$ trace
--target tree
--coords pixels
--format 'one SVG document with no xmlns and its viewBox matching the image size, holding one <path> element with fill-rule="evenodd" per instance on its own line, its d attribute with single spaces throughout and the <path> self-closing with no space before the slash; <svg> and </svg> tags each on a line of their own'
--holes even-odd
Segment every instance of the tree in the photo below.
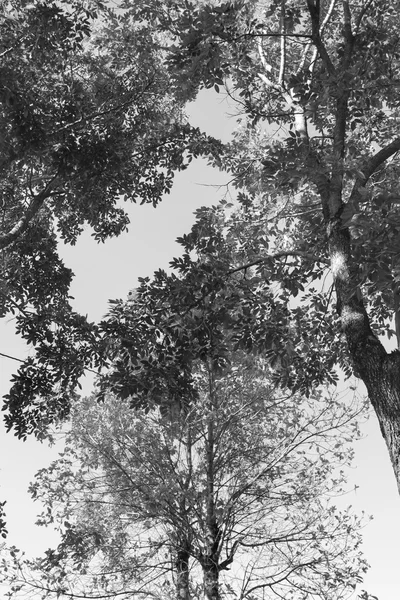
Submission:
<svg viewBox="0 0 400 600">
<path fill-rule="evenodd" d="M 15 567 L 12 598 L 22 597 L 35 587 L 46 597 L 105 597 L 204 598 L 212 600 L 228 597 L 253 599 L 283 597 L 290 598 L 341 599 L 353 592 L 367 566 L 360 554 L 359 520 L 349 511 L 339 512 L 329 498 L 343 491 L 344 477 L 342 469 L 349 459 L 348 445 L 357 433 L 357 425 L 347 407 L 334 399 L 329 403 L 320 395 L 308 400 L 298 396 L 273 394 L 263 361 L 250 359 L 240 354 L 232 358 L 232 368 L 219 375 L 210 363 L 199 364 L 195 374 L 200 400 L 184 408 L 170 402 L 152 411 L 130 409 L 129 402 L 110 396 L 100 406 L 94 396 L 74 403 L 72 422 L 64 452 L 49 468 L 40 470 L 30 492 L 45 505 L 39 523 L 58 527 L 62 543 L 43 558 Z M 3 567 L 13 570 L 6 558 Z"/>
<path fill-rule="evenodd" d="M 194 156 L 210 152 L 209 139 L 187 123 L 183 111 L 185 98 L 172 81 L 164 63 L 161 35 L 139 13 L 121 7 L 114 11 L 100 1 L 46 2 L 27 3 L 23 0 L 13 0 L 0 10 L 1 39 L 0 66 L 1 141 L 0 146 L 0 316 L 15 315 L 16 331 L 36 352 L 20 366 L 5 402 L 6 425 L 21 438 L 34 431 L 40 437 L 52 419 L 68 415 L 70 399 L 84 370 L 102 365 L 97 327 L 72 310 L 69 301 L 69 287 L 73 274 L 59 259 L 57 248 L 59 242 L 74 244 L 84 225 L 92 228 L 95 239 L 101 242 L 126 230 L 129 223 L 122 201 L 158 204 L 171 189 L 174 173 L 186 167 Z"/>
<path fill-rule="evenodd" d="M 399 2 L 368 0 L 262 0 L 250 3 L 240 1 L 176 3 L 157 17 L 159 25 L 172 36 L 169 68 L 199 87 L 215 87 L 218 93 L 223 85 L 240 108 L 242 124 L 226 154 L 217 162 L 233 174 L 246 224 L 248 247 L 243 269 L 256 265 L 260 276 L 283 289 L 279 318 L 284 303 L 288 312 L 287 326 L 276 332 L 273 343 L 278 355 L 287 359 L 280 372 L 283 385 L 307 387 L 331 377 L 335 364 L 355 373 L 364 382 L 384 436 L 396 478 L 400 487 L 400 352 L 386 350 L 379 335 L 393 335 L 393 320 L 399 335 L 399 245 L 398 153 L 400 149 L 398 88 L 399 78 Z M 328 264 L 336 295 L 337 320 L 330 311 L 331 293 L 323 293 L 318 286 L 308 292 L 304 289 L 320 278 Z M 156 3 L 150 3 L 157 15 Z M 292 297 L 301 299 L 294 305 Z"/>
</svg>

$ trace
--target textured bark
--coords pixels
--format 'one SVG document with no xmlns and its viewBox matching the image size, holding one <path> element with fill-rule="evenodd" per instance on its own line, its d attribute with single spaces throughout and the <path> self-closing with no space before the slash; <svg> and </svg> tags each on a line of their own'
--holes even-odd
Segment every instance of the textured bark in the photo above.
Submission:
<svg viewBox="0 0 400 600">
<path fill-rule="evenodd" d="M 189 561 L 190 555 L 188 550 L 185 544 L 178 550 L 176 559 L 175 563 L 176 573 L 176 586 L 177 600 L 190 600 L 189 575 Z"/>
<path fill-rule="evenodd" d="M 380 425 L 381 431 L 386 443 L 400 494 L 400 352 L 396 351 L 390 354 L 383 354 L 382 349 L 377 345 L 371 344 L 363 349 L 358 347 L 355 353 L 358 362 L 360 375 L 366 385 L 370 399 L 375 411 Z"/>
<path fill-rule="evenodd" d="M 340 218 L 331 222 L 328 228 L 329 248 L 333 274 L 337 295 L 337 306 L 355 372 L 362 380 L 366 386 L 371 403 L 376 413 L 382 433 L 388 448 L 398 487 L 400 493 L 400 352 L 397 350 L 389 354 L 372 331 L 367 313 L 357 283 L 356 266 L 351 258 L 350 237 L 348 230 L 341 226 Z"/>
<path fill-rule="evenodd" d="M 333 12 L 328 11 L 325 20 L 321 23 L 320 2 L 313 0 L 307 0 L 307 4 L 312 32 L 312 42 L 330 78 L 332 97 L 335 101 L 332 154 L 327 164 L 323 164 L 323 157 L 316 156 L 310 146 L 305 118 L 301 111 L 293 110 L 293 122 L 300 141 L 299 150 L 303 154 L 304 162 L 321 198 L 323 216 L 326 224 L 330 259 L 337 296 L 337 306 L 355 373 L 363 380 L 376 413 L 383 436 L 386 442 L 400 493 L 400 351 L 389 354 L 374 334 L 363 302 L 358 275 L 358 267 L 352 257 L 350 232 L 342 225 L 341 216 L 345 204 L 343 194 L 344 162 L 348 124 L 348 103 L 353 73 L 351 69 L 356 38 L 352 30 L 352 17 L 349 2 L 343 2 L 343 48 L 340 60 L 333 63 L 323 42 L 322 31 Z M 355 206 L 361 200 L 360 189 L 365 187 L 369 179 L 383 163 L 400 150 L 400 136 L 360 164 L 359 174 L 356 179 L 348 201 Z M 357 29 L 363 16 L 362 10 L 358 17 Z"/>
<path fill-rule="evenodd" d="M 210 557 L 203 562 L 203 572 L 204 592 L 204 596 L 206 600 L 220 600 L 219 583 L 219 571 L 218 566 Z"/>
</svg>

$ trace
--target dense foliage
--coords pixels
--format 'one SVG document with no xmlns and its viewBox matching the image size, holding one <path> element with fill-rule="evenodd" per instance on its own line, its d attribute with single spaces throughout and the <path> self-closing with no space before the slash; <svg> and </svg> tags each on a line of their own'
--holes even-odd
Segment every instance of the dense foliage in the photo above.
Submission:
<svg viewBox="0 0 400 600">
<path fill-rule="evenodd" d="M 0 12 L 1 45 L 0 64 L 1 143 L 0 150 L 0 316 L 15 315 L 16 331 L 36 350 L 20 367 L 5 403 L 6 423 L 21 438 L 34 431 L 39 436 L 54 417 L 68 414 L 71 395 L 85 368 L 96 368 L 102 363 L 96 326 L 72 311 L 69 301 L 69 288 L 73 274 L 59 258 L 57 247 L 60 242 L 73 244 L 84 227 L 89 225 L 96 240 L 101 242 L 126 230 L 129 220 L 123 206 L 124 201 L 157 204 L 171 188 L 174 172 L 186 168 L 193 156 L 215 152 L 213 141 L 188 125 L 183 112 L 184 98 L 173 83 L 165 65 L 161 38 L 148 21 L 138 19 L 128 11 L 112 10 L 100 2 L 20 2 L 16 0 L 3 6 Z"/>
<path fill-rule="evenodd" d="M 359 376 L 365 384 L 385 438 L 396 477 L 400 482 L 400 352 L 387 350 L 378 336 L 399 334 L 399 250 L 398 153 L 400 149 L 398 85 L 399 75 L 399 2 L 372 0 L 266 0 L 237 2 L 170 2 L 161 10 L 157 2 L 145 3 L 157 26 L 171 37 L 169 69 L 198 89 L 214 86 L 217 92 L 224 88 L 237 105 L 243 123 L 216 164 L 231 172 L 243 207 L 247 208 L 251 235 L 244 235 L 253 263 L 260 263 L 259 277 L 276 279 L 288 296 L 289 323 L 299 321 L 299 334 L 283 329 L 289 363 L 294 352 L 302 373 L 304 355 L 308 356 L 309 384 L 326 379 L 335 363 Z M 330 267 L 335 294 L 308 289 L 326 262 Z M 308 300 L 300 311 L 293 299 L 300 295 Z M 337 319 L 331 317 L 332 298 L 336 300 Z M 283 368 L 282 383 L 292 384 Z M 310 310 L 315 312 L 315 318 L 309 321 Z M 343 333 L 343 341 L 337 343 L 338 334 Z M 319 354 L 322 340 L 326 351 Z"/>
<path fill-rule="evenodd" d="M 60 237 L 72 243 L 85 222 L 93 226 L 98 240 L 120 232 L 128 225 L 119 200 L 121 196 L 156 203 L 170 187 L 173 170 L 183 168 L 190 157 L 204 151 L 213 155 L 215 165 L 231 171 L 243 210 L 235 232 L 243 247 L 243 264 L 258 263 L 258 276 L 280 288 L 282 301 L 277 303 L 275 335 L 264 335 L 263 327 L 253 337 L 275 356 L 281 384 L 306 389 L 323 381 L 333 381 L 335 364 L 362 377 L 381 424 L 396 473 L 398 461 L 398 353 L 387 353 L 377 335 L 392 335 L 398 307 L 398 250 L 397 153 L 399 149 L 397 88 L 399 12 L 397 2 L 330 0 L 230 2 L 123 2 L 115 12 L 99 4 L 13 5 L 13 11 L 3 15 L 3 155 L 3 267 L 2 283 L 3 311 L 16 311 L 20 334 L 37 347 L 37 355 L 22 365 L 6 403 L 8 424 L 20 435 L 39 430 L 58 413 L 68 413 L 68 397 L 84 367 L 104 365 L 103 347 L 97 345 L 99 329 L 73 314 L 66 299 L 71 273 L 58 261 L 54 225 Z M 225 150 L 184 123 L 182 107 L 202 86 L 226 89 L 238 107 L 242 124 Z M 313 284 L 330 264 L 339 320 L 334 317 L 331 289 Z M 60 376 L 64 378 L 60 393 L 53 393 Z M 215 278 L 222 277 L 217 262 Z"/>
</svg>

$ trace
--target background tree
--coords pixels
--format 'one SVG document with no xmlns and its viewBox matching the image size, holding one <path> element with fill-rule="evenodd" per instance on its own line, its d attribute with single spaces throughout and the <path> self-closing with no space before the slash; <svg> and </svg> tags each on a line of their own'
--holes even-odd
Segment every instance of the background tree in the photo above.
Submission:
<svg viewBox="0 0 400 600">
<path fill-rule="evenodd" d="M 288 300 L 289 325 L 276 335 L 274 343 L 291 366 L 280 370 L 283 384 L 305 387 L 326 380 L 335 364 L 358 375 L 365 384 L 387 444 L 396 479 L 400 481 L 399 351 L 388 352 L 378 337 L 382 334 L 393 335 L 393 321 L 398 322 L 399 219 L 398 192 L 399 111 L 397 90 L 399 78 L 399 3 L 373 0 L 263 0 L 259 2 L 226 2 L 176 3 L 158 17 L 158 24 L 173 36 L 170 70 L 191 81 L 191 85 L 221 88 L 224 81 L 230 95 L 239 105 L 243 124 L 225 157 L 217 163 L 232 172 L 252 236 L 246 264 L 258 264 L 260 276 L 279 285 L 287 299 L 301 294 L 301 307 Z M 335 289 L 338 320 L 330 316 L 331 293 L 321 294 L 320 288 L 304 290 L 322 275 L 321 268 L 328 262 Z M 156 3 L 149 3 L 157 15 Z M 310 309 L 315 318 L 310 322 Z"/>
<path fill-rule="evenodd" d="M 360 554 L 359 520 L 349 511 L 338 512 L 331 498 L 342 491 L 345 479 L 342 469 L 351 457 L 347 444 L 357 435 L 357 425 L 348 408 L 333 399 L 328 405 L 322 395 L 309 399 L 272 393 L 263 361 L 247 359 L 240 354 L 232 358 L 232 368 L 220 375 L 206 361 L 194 372 L 200 400 L 182 410 L 167 401 L 161 408 L 148 412 L 143 409 L 131 410 L 128 402 L 109 396 L 101 406 L 93 397 L 74 403 L 71 431 L 67 435 L 66 451 L 47 469 L 40 470 L 30 492 L 45 505 L 39 524 L 56 526 L 62 537 L 61 545 L 41 559 L 17 566 L 12 597 L 21 598 L 35 587 L 46 597 L 129 597 L 133 595 L 160 598 L 252 598 L 345 598 L 353 592 L 367 566 Z"/>
</svg>

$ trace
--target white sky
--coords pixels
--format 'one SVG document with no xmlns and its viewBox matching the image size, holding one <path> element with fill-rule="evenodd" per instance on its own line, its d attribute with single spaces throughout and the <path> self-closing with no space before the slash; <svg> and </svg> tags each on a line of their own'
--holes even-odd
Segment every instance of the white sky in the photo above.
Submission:
<svg viewBox="0 0 400 600">
<path fill-rule="evenodd" d="M 204 161 L 195 161 L 190 168 L 177 176 L 172 193 L 155 209 L 150 205 L 130 207 L 131 224 L 128 233 L 99 247 L 91 238 L 89 232 L 83 234 L 75 247 L 64 246 L 62 253 L 66 264 L 76 274 L 71 293 L 75 298 L 75 308 L 93 320 L 101 318 L 107 311 L 107 300 L 113 298 L 124 298 L 140 276 L 150 276 L 157 268 L 167 268 L 169 262 L 179 249 L 175 242 L 176 237 L 188 232 L 194 220 L 193 213 L 199 206 L 216 204 L 226 190 L 218 187 L 227 183 L 227 176 L 214 171 L 207 167 Z M 382 600 L 399 600 L 398 565 L 400 554 L 400 501 L 387 452 L 375 418 L 371 418 L 363 428 L 365 439 L 357 443 L 355 465 L 350 474 L 350 487 L 359 486 L 357 490 L 350 493 L 344 501 L 354 506 L 358 512 L 364 511 L 375 518 L 365 526 L 363 550 L 371 568 L 362 587 Z M 56 457 L 57 448 L 50 449 L 31 439 L 24 443 L 0 430 L 0 500 L 6 500 L 9 535 L 7 542 L 25 550 L 30 555 L 37 555 L 57 541 L 55 535 L 45 529 L 34 526 L 35 517 L 40 508 L 31 501 L 26 490 L 36 471 Z M 227 140 L 233 123 L 225 118 L 226 104 L 211 92 L 201 94 L 200 100 L 190 110 L 193 123 L 215 136 Z M 27 351 L 14 334 L 12 322 L 3 320 L 0 324 L 0 351 L 22 359 Z M 0 395 L 6 393 L 10 376 L 18 365 L 13 361 L 0 357 Z M 83 388 L 85 393 L 90 392 L 90 379 Z"/>
</svg>

